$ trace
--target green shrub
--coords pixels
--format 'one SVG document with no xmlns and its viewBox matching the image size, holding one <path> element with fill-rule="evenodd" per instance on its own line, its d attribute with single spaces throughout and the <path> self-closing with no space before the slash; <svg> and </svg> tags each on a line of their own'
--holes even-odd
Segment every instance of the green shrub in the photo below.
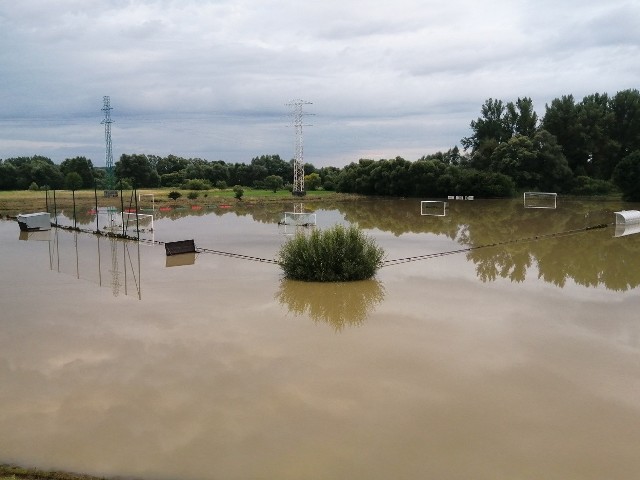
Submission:
<svg viewBox="0 0 640 480">
<path fill-rule="evenodd" d="M 191 191 L 187 194 L 187 198 L 193 200 L 198 198 L 199 194 L 197 191 Z"/>
<path fill-rule="evenodd" d="M 202 179 L 191 179 L 183 183 L 181 187 L 184 190 L 208 190 L 212 188 L 211 184 L 208 180 Z"/>
<path fill-rule="evenodd" d="M 597 179 L 586 176 L 578 176 L 574 181 L 571 193 L 575 195 L 585 195 L 589 196 L 602 195 L 609 195 L 615 188 L 611 182 L 605 180 Z"/>
<path fill-rule="evenodd" d="M 233 188 L 235 198 L 239 200 L 241 200 L 243 195 L 244 195 L 244 189 L 239 185 L 235 185 Z"/>
<path fill-rule="evenodd" d="M 169 198 L 175 201 L 176 200 L 182 196 L 182 195 L 180 192 L 176 191 L 170 191 L 168 195 Z"/>
<path fill-rule="evenodd" d="M 32 182 L 28 188 L 29 191 L 39 191 L 40 189 L 36 182 L 34 182 L 36 181 Z"/>
<path fill-rule="evenodd" d="M 278 262 L 287 278 L 306 281 L 333 282 L 362 280 L 372 278 L 381 266 L 385 255 L 385 251 L 355 226 L 346 227 L 339 225 L 323 231 L 314 229 L 310 234 L 298 233 L 281 247 Z"/>
</svg>

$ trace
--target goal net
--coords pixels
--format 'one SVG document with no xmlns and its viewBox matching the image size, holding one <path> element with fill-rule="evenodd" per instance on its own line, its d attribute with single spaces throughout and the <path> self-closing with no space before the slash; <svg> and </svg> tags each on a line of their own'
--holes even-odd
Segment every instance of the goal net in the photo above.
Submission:
<svg viewBox="0 0 640 480">
<path fill-rule="evenodd" d="M 421 201 L 420 206 L 421 216 L 446 216 L 447 202 L 443 201 Z"/>
<path fill-rule="evenodd" d="M 139 206 L 140 210 L 155 210 L 155 198 L 154 194 L 149 194 L 139 193 L 138 198 Z"/>
<path fill-rule="evenodd" d="M 316 213 L 284 212 L 284 215 L 280 223 L 284 225 L 297 226 L 316 226 Z"/>
<path fill-rule="evenodd" d="M 119 212 L 114 209 L 109 208 L 107 209 L 100 209 L 97 214 L 101 217 L 99 223 L 103 229 L 116 233 L 122 233 L 126 234 L 135 233 L 139 230 L 141 232 L 153 232 L 154 228 L 154 222 L 153 215 L 149 214 L 138 214 L 131 212 Z"/>
<path fill-rule="evenodd" d="M 525 208 L 555 209 L 557 205 L 557 193 L 541 192 L 524 192 L 524 197 L 523 199 Z"/>
<path fill-rule="evenodd" d="M 130 232 L 137 232 L 138 230 L 141 232 L 153 232 L 154 228 L 154 219 L 152 214 L 147 214 L 123 212 L 122 216 L 122 220 L 124 227 L 125 233 Z"/>
</svg>

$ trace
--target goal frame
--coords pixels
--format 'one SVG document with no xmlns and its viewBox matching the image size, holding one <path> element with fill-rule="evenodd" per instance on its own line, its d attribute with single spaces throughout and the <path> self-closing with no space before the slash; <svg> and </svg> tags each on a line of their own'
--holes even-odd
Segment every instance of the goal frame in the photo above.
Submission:
<svg viewBox="0 0 640 480">
<path fill-rule="evenodd" d="M 446 216 L 448 203 L 446 201 L 436 200 L 424 200 L 420 202 L 420 210 L 421 216 L 433 216 L 442 217 Z M 430 205 L 435 207 L 439 203 L 442 207 L 442 211 L 438 213 L 433 213 L 425 212 L 425 207 Z"/>
<path fill-rule="evenodd" d="M 155 194 L 151 193 L 139 193 L 138 196 L 138 202 L 141 203 L 143 197 L 151 197 L 152 208 L 150 209 L 153 211 L 155 211 Z M 141 206 L 140 209 L 143 209 Z"/>
<path fill-rule="evenodd" d="M 284 225 L 299 226 L 316 226 L 316 213 L 300 212 L 284 212 L 284 215 L 280 223 Z"/>
<path fill-rule="evenodd" d="M 121 216 L 122 222 L 121 226 L 124 225 L 125 232 L 131 229 L 135 232 L 139 229 L 140 232 L 148 231 L 150 232 L 154 232 L 154 218 L 153 214 L 148 214 L 129 212 L 122 212 Z M 140 228 L 138 221 L 136 225 L 136 217 L 139 221 L 140 218 L 150 218 L 150 228 Z M 133 217 L 133 221 L 130 220 L 131 215 Z"/>
<path fill-rule="evenodd" d="M 557 193 L 553 192 L 523 192 L 523 204 L 524 208 L 541 209 L 557 209 Z M 532 198 L 545 199 L 553 199 L 553 205 L 539 205 L 527 203 L 527 200 Z"/>
</svg>

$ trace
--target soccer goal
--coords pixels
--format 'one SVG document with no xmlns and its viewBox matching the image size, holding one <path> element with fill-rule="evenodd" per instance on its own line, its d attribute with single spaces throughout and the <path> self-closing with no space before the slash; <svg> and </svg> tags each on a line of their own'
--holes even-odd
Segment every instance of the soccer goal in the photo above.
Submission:
<svg viewBox="0 0 640 480">
<path fill-rule="evenodd" d="M 126 234 L 130 231 L 135 232 L 139 231 L 142 232 L 154 232 L 154 218 L 152 214 L 144 214 L 138 213 L 122 212 L 122 223 L 124 226 L 124 230 Z"/>
<path fill-rule="evenodd" d="M 139 206 L 141 210 L 155 210 L 155 198 L 154 194 L 148 194 L 140 193 L 139 195 L 138 193 L 138 198 Z M 149 200 L 151 203 L 151 208 L 149 208 Z"/>
<path fill-rule="evenodd" d="M 421 201 L 420 205 L 421 215 L 424 216 L 446 216 L 447 202 L 443 201 Z"/>
<path fill-rule="evenodd" d="M 316 226 L 316 213 L 311 213 L 289 212 L 285 212 L 280 223 L 284 225 L 297 226 Z"/>
<path fill-rule="evenodd" d="M 523 199 L 525 208 L 556 209 L 557 205 L 557 193 L 543 192 L 524 192 L 524 197 Z"/>
</svg>

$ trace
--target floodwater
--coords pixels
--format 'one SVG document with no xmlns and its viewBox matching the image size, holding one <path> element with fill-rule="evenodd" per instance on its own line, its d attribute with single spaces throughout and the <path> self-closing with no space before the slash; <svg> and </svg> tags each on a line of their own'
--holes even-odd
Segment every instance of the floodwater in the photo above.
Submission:
<svg viewBox="0 0 640 480">
<path fill-rule="evenodd" d="M 335 285 L 287 281 L 272 261 L 293 227 L 278 226 L 282 207 L 263 205 L 155 213 L 154 230 L 140 235 L 156 242 L 194 239 L 197 247 L 211 252 L 168 258 L 162 244 L 128 242 L 58 229 L 46 234 L 21 234 L 15 221 L 0 222 L 0 462 L 105 475 L 157 479 L 569 479 L 638 479 L 640 466 L 640 237 L 612 226 L 615 210 L 640 209 L 638 204 L 559 201 L 556 209 L 524 209 L 521 201 L 451 201 L 444 217 L 422 216 L 416 200 L 373 200 L 331 205 L 305 205 L 315 211 L 320 229 L 336 223 L 357 223 L 386 250 L 388 263 L 372 281 Z M 82 228 L 94 229 L 95 217 L 85 213 L 77 218 Z M 60 224 L 72 222 L 61 211 Z"/>
</svg>

